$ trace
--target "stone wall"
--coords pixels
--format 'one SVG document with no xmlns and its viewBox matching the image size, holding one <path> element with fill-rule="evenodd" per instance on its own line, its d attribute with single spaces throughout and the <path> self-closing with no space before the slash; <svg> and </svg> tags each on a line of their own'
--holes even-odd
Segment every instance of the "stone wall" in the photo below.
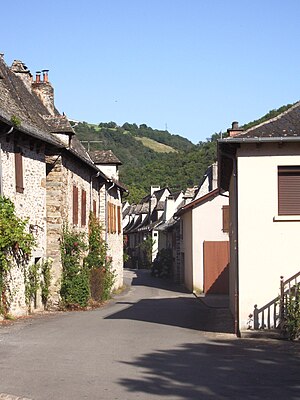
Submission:
<svg viewBox="0 0 300 400">
<path fill-rule="evenodd" d="M 107 233 L 108 254 L 112 257 L 112 268 L 115 272 L 116 276 L 115 284 L 114 285 L 114 289 L 120 288 L 123 284 L 123 237 L 122 220 L 121 216 L 121 221 L 120 234 L 118 231 L 114 233 Z M 117 206 L 121 207 L 121 200 L 120 191 L 115 187 L 108 191 L 107 196 L 107 203 L 111 203 Z"/>
<path fill-rule="evenodd" d="M 60 250 L 60 241 L 64 224 L 81 232 L 88 233 L 88 220 L 90 211 L 93 211 L 93 202 L 95 202 L 97 217 L 99 214 L 99 185 L 98 181 L 95 177 L 94 171 L 73 157 L 66 155 L 60 156 L 55 155 L 47 157 L 48 169 L 47 182 L 47 256 L 53 260 L 52 265 L 52 276 L 53 276 L 51 289 L 52 295 L 51 301 L 53 306 L 56 306 L 59 301 L 59 296 L 60 282 L 62 270 Z M 73 225 L 73 188 L 75 185 L 78 190 L 78 224 Z M 83 189 L 86 193 L 86 222 L 84 226 L 81 221 L 82 209 L 82 193 Z"/>
<path fill-rule="evenodd" d="M 15 211 L 17 216 L 24 219 L 28 219 L 27 229 L 33 234 L 36 240 L 36 245 L 28 264 L 32 264 L 45 257 L 46 253 L 46 187 L 45 183 L 46 171 L 44 155 L 44 147 L 37 143 L 30 141 L 24 136 L 11 135 L 6 142 L 5 137 L 1 142 L 1 159 L 3 195 L 11 199 L 15 206 Z M 9 286 L 11 294 L 11 302 L 9 312 L 14 315 L 23 315 L 27 313 L 27 309 L 25 301 L 25 289 L 23 268 L 15 265 L 10 272 Z M 22 193 L 16 191 L 15 164 L 15 157 L 14 148 L 15 144 L 19 147 L 22 153 L 23 177 L 23 185 L 24 189 Z M 37 305 L 41 305 L 40 300 Z"/>
</svg>

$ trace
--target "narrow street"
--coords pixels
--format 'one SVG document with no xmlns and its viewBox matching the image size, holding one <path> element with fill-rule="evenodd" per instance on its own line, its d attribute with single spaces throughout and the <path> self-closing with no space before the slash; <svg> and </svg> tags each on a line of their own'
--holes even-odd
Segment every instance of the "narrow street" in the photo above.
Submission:
<svg viewBox="0 0 300 400">
<path fill-rule="evenodd" d="M 8 325 L 0 325 L 0 400 L 8 393 L 13 400 L 17 396 L 35 400 L 76 400 L 83 399 L 98 400 L 207 399 L 300 399 L 300 377 L 299 343 L 275 340 L 237 339 L 231 332 L 232 322 L 226 308 L 209 308 L 200 300 L 169 283 L 150 277 L 149 272 L 140 270 L 136 272 L 125 270 L 125 281 L 131 285 L 130 289 L 99 309 L 86 312 L 58 313 L 21 320 Z"/>
</svg>

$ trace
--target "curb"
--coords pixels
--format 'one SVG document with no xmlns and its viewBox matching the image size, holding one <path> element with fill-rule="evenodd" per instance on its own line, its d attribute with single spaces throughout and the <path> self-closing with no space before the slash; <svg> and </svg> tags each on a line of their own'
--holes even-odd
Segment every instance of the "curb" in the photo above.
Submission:
<svg viewBox="0 0 300 400">
<path fill-rule="evenodd" d="M 33 400 L 31 399 L 23 397 L 20 397 L 16 396 L 3 393 L 0 393 L 0 400 Z"/>
</svg>

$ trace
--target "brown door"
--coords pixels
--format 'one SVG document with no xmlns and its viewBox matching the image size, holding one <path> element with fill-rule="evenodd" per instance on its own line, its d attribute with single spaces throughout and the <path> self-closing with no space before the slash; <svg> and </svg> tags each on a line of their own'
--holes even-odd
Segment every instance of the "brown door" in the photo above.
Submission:
<svg viewBox="0 0 300 400">
<path fill-rule="evenodd" d="M 204 241 L 204 254 L 204 294 L 229 294 L 229 241 Z"/>
</svg>

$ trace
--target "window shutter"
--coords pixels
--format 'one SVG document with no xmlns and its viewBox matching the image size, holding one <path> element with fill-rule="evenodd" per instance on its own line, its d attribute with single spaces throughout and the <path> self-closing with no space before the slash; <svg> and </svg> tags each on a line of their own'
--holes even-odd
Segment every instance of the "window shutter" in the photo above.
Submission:
<svg viewBox="0 0 300 400">
<path fill-rule="evenodd" d="M 78 225 L 78 188 L 75 186 L 73 186 L 73 223 L 74 225 Z"/>
<path fill-rule="evenodd" d="M 223 229 L 222 227 L 223 232 L 229 232 L 229 207 L 228 205 L 224 205 L 222 208 L 222 213 L 223 225 Z"/>
<path fill-rule="evenodd" d="M 96 200 L 93 200 L 93 213 L 96 218 Z"/>
<path fill-rule="evenodd" d="M 22 193 L 24 192 L 23 175 L 23 159 L 22 154 L 20 148 L 16 148 L 15 153 L 15 174 L 16 190 L 17 192 Z"/>
<path fill-rule="evenodd" d="M 278 215 L 300 215 L 300 166 L 286 166 L 284 167 L 278 167 Z"/>
<path fill-rule="evenodd" d="M 84 190 L 82 190 L 81 203 L 81 226 L 85 226 L 86 224 L 86 191 Z"/>
<path fill-rule="evenodd" d="M 118 234 L 122 233 L 121 232 L 121 227 L 122 229 L 121 224 L 122 220 L 121 219 L 121 207 L 119 206 L 117 206 L 117 211 L 118 227 Z"/>
<path fill-rule="evenodd" d="M 107 224 L 107 230 L 109 234 L 111 231 L 111 204 L 109 201 L 107 204 L 108 208 L 107 206 L 108 219 Z"/>
</svg>

